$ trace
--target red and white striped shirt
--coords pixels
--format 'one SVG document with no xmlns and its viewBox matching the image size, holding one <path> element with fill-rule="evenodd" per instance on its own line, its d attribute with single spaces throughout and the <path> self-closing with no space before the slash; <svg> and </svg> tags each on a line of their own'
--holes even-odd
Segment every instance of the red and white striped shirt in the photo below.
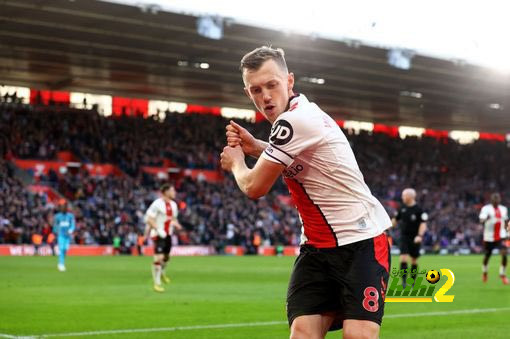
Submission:
<svg viewBox="0 0 510 339">
<path fill-rule="evenodd" d="M 176 203 L 172 200 L 168 201 L 162 198 L 158 198 L 153 202 L 147 210 L 146 214 L 146 218 L 150 217 L 154 218 L 157 228 L 151 230 L 150 236 L 153 237 L 159 236 L 162 237 L 166 237 L 167 235 L 171 235 L 173 231 L 171 225 L 171 220 L 177 220 L 178 212 L 178 208 Z"/>
<path fill-rule="evenodd" d="M 303 224 L 301 244 L 308 244 L 318 248 L 327 248 L 340 246 L 375 237 L 391 226 L 391 221 L 383 206 L 371 193 L 365 182 L 347 138 L 337 124 L 315 104 L 308 101 L 305 96 L 300 95 L 290 100 L 288 111 L 281 114 L 273 124 L 268 146 L 261 155 L 267 160 L 285 165 L 284 177 Z"/>
<path fill-rule="evenodd" d="M 506 207 L 502 205 L 495 207 L 491 204 L 487 204 L 481 208 L 479 217 L 484 226 L 483 240 L 487 242 L 492 242 L 501 240 L 506 238 L 507 234 L 506 229 L 506 224 L 508 220 L 508 211 Z"/>
</svg>

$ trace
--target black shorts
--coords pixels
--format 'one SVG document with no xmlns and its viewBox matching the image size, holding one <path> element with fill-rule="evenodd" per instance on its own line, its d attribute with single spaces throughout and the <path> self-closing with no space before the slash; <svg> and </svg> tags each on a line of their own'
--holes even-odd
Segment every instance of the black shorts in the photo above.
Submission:
<svg viewBox="0 0 510 339">
<path fill-rule="evenodd" d="M 413 258 L 417 258 L 421 255 L 420 254 L 421 243 L 415 243 L 414 241 L 414 237 L 412 237 L 402 236 L 400 240 L 400 253 L 403 254 L 407 254 L 411 256 Z"/>
<path fill-rule="evenodd" d="M 155 254 L 170 254 L 171 249 L 172 245 L 172 240 L 170 235 L 169 235 L 164 238 L 158 237 L 153 238 L 154 242 L 154 250 Z"/>
<path fill-rule="evenodd" d="M 336 317 L 329 331 L 342 329 L 344 319 L 367 320 L 381 324 L 384 311 L 384 301 L 389 276 L 390 258 L 389 244 L 385 233 L 377 237 L 342 246 L 336 248 L 320 249 L 305 245 L 301 247 L 301 251 L 295 262 L 288 289 L 287 298 L 287 314 L 289 327 L 296 317 L 303 315 L 321 314 L 333 312 Z"/>
<path fill-rule="evenodd" d="M 498 241 L 490 242 L 485 241 L 483 242 L 484 246 L 484 250 L 487 255 L 491 255 L 493 250 L 496 248 L 500 250 L 501 251 L 502 249 L 506 249 L 506 246 L 505 241 L 499 240 Z"/>
</svg>

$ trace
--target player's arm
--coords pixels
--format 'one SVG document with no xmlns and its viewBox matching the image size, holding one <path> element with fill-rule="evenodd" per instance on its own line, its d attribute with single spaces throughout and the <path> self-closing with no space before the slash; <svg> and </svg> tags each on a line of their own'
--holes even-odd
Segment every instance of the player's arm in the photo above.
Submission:
<svg viewBox="0 0 510 339">
<path fill-rule="evenodd" d="M 482 225 L 488 220 L 490 216 L 488 211 L 487 208 L 486 209 L 484 205 L 481 210 L 479 216 L 479 220 Z"/>
<path fill-rule="evenodd" d="M 69 235 L 70 235 L 74 232 L 76 227 L 75 218 L 73 214 L 71 214 L 71 219 L 69 231 Z"/>
<path fill-rule="evenodd" d="M 58 227 L 58 220 L 57 215 L 54 215 L 53 220 L 53 232 L 56 236 L 57 235 L 59 230 Z"/>
<path fill-rule="evenodd" d="M 397 210 L 394 214 L 394 215 L 391 220 L 392 222 L 392 227 L 396 227 L 398 223 L 398 221 L 400 218 L 400 210 Z"/>
<path fill-rule="evenodd" d="M 178 231 L 182 230 L 183 228 L 182 226 L 177 219 L 178 218 L 174 218 L 172 221 L 172 227 L 173 227 Z"/>
<path fill-rule="evenodd" d="M 244 154 L 240 146 L 234 147 L 226 146 L 221 155 L 221 162 L 223 169 L 232 172 L 241 191 L 253 200 L 261 197 L 268 193 L 276 180 L 281 174 L 285 168 L 283 164 L 272 162 L 260 157 L 254 167 L 250 169 L 246 166 Z"/>
<path fill-rule="evenodd" d="M 157 229 L 155 218 L 155 217 L 147 215 L 146 222 L 146 226 L 144 232 L 144 236 L 146 239 L 149 235 L 151 229 Z"/>
<path fill-rule="evenodd" d="M 268 143 L 259 139 L 254 138 L 247 130 L 235 122 L 234 121 L 230 121 L 229 125 L 226 126 L 226 132 L 227 142 L 228 146 L 232 147 L 241 146 L 244 153 L 253 157 L 258 158 L 262 153 L 268 146 Z"/>
<path fill-rule="evenodd" d="M 421 243 L 424 235 L 427 230 L 427 224 L 424 220 L 423 222 L 421 222 L 418 230 L 418 234 L 416 236 L 414 240 L 415 243 Z"/>
</svg>

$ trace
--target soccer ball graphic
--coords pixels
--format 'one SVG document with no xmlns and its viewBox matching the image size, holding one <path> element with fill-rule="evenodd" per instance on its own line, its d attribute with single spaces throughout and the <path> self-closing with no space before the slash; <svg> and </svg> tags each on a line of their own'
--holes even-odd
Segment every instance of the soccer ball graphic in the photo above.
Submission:
<svg viewBox="0 0 510 339">
<path fill-rule="evenodd" d="M 429 270 L 426 275 L 426 279 L 429 283 L 433 284 L 437 283 L 440 279 L 440 275 L 438 271 L 436 270 Z"/>
</svg>

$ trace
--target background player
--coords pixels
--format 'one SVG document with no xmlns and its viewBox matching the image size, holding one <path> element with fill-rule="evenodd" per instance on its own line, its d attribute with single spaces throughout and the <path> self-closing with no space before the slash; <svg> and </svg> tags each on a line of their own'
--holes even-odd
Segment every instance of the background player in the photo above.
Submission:
<svg viewBox="0 0 510 339">
<path fill-rule="evenodd" d="M 56 213 L 54 217 L 53 228 L 53 233 L 57 235 L 57 240 L 59 253 L 58 271 L 66 271 L 65 262 L 65 257 L 70 245 L 71 237 L 75 229 L 75 219 L 74 214 L 68 211 L 67 204 L 66 200 L 63 199 L 59 201 L 59 207 L 60 211 Z"/>
<path fill-rule="evenodd" d="M 388 243 L 384 230 L 391 227 L 391 221 L 379 201 L 373 196 L 365 183 L 347 139 L 334 120 L 303 95 L 293 93 L 294 75 L 288 71 L 282 50 L 263 46 L 242 57 L 241 68 L 246 93 L 266 119 L 273 124 L 268 144 L 256 139 L 242 127 L 234 123 L 227 126 L 227 145 L 221 155 L 221 164 L 224 169 L 232 172 L 241 191 L 251 198 L 258 198 L 266 194 L 282 174 L 302 220 L 303 226 L 300 254 L 296 261 L 289 285 L 287 297 L 287 313 L 292 338 L 324 338 L 328 330 L 343 328 L 343 338 L 377 338 L 384 311 L 384 297 L 388 278 L 389 256 Z M 245 154 L 259 158 L 252 170 L 248 168 L 245 162 Z"/>
<path fill-rule="evenodd" d="M 422 240 L 427 228 L 426 222 L 428 219 L 428 215 L 416 204 L 416 191 L 412 188 L 405 188 L 402 193 L 402 200 L 403 204 L 392 219 L 393 226 L 400 225 L 400 270 L 408 270 L 409 255 L 411 258 L 411 272 L 418 272 L 418 259 L 420 255 L 420 249 Z M 403 274 L 403 285 L 405 288 L 407 275 Z M 416 280 L 416 274 L 412 273 L 411 277 Z"/>
<path fill-rule="evenodd" d="M 509 281 L 506 275 L 507 257 L 507 249 L 505 245 L 505 239 L 507 236 L 507 230 L 504 228 L 508 221 L 508 210 L 506 206 L 501 205 L 501 198 L 499 193 L 493 193 L 491 196 L 491 203 L 483 206 L 480 212 L 479 218 L 484 227 L 483 237 L 485 254 L 482 267 L 482 278 L 483 282 L 487 282 L 488 278 L 488 265 L 493 249 L 498 248 L 500 251 L 502 257 L 499 272 L 500 277 L 505 285 L 509 284 Z"/>
<path fill-rule="evenodd" d="M 161 197 L 157 199 L 151 204 L 146 213 L 146 221 L 145 238 L 150 234 L 154 244 L 154 259 L 152 267 L 153 276 L 154 290 L 162 293 L 164 289 L 161 285 L 161 281 L 168 283 L 171 281 L 165 273 L 165 270 L 170 257 L 172 242 L 171 236 L 175 227 L 178 231 L 182 228 L 177 219 L 178 213 L 178 207 L 174 200 L 176 195 L 175 186 L 168 184 L 164 184 L 160 189 Z"/>
</svg>

